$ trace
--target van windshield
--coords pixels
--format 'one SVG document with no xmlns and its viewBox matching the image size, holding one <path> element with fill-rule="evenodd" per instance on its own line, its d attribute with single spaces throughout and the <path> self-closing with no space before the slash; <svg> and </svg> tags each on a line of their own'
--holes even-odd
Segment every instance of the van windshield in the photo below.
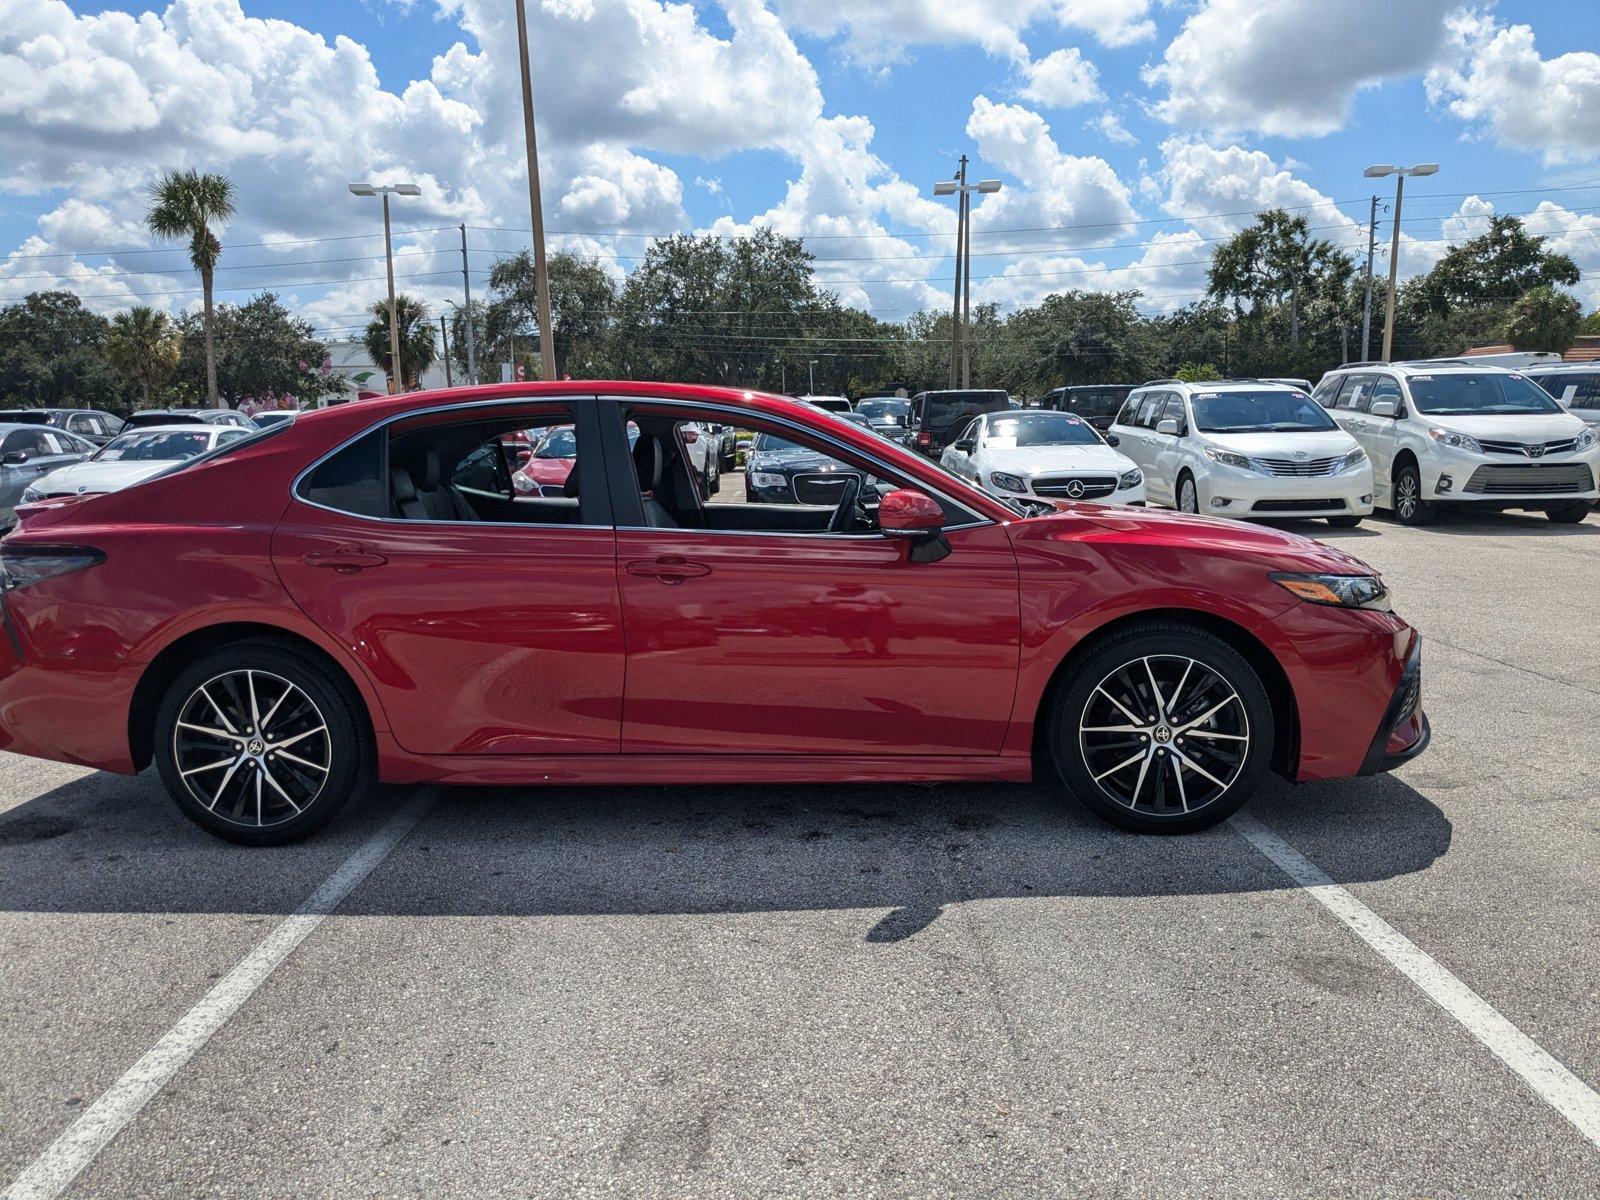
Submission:
<svg viewBox="0 0 1600 1200">
<path fill-rule="evenodd" d="M 1302 392 L 1282 390 L 1260 391 L 1200 392 L 1193 397 L 1192 404 L 1196 427 L 1200 432 L 1215 433 L 1306 432 L 1334 430 L 1338 426 L 1323 408 Z"/>
<path fill-rule="evenodd" d="M 1513 415 L 1554 414 L 1563 411 L 1548 394 L 1521 374 L 1486 372 L 1473 374 L 1461 373 L 1412 375 L 1407 381 L 1412 398 L 1419 412 L 1434 415 Z"/>
</svg>

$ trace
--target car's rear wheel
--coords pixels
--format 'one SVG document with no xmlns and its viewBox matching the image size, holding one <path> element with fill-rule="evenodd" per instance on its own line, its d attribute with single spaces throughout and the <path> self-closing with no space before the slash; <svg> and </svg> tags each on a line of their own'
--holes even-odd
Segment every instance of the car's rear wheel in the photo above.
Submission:
<svg viewBox="0 0 1600 1200">
<path fill-rule="evenodd" d="M 1397 519 L 1404 525 L 1422 525 L 1430 523 L 1436 514 L 1435 506 L 1422 499 L 1422 487 L 1420 473 L 1415 464 L 1408 462 L 1400 465 L 1395 471 L 1393 479 L 1393 510 Z"/>
<path fill-rule="evenodd" d="M 1590 505 L 1585 501 L 1576 501 L 1547 507 L 1544 512 L 1550 521 L 1560 524 L 1579 524 L 1589 515 Z"/>
<path fill-rule="evenodd" d="M 332 819 L 366 778 L 371 757 L 370 737 L 348 684 L 316 658 L 287 644 L 261 640 L 236 643 L 206 655 L 183 671 L 169 687 L 157 712 L 154 733 L 156 763 L 170 795 L 187 817 L 218 837 L 248 845 L 277 845 L 307 837 Z"/>
<path fill-rule="evenodd" d="M 1073 676 L 1056 694 L 1047 729 L 1050 753 L 1068 789 L 1093 812 L 1112 823 L 1140 832 L 1175 833 L 1203 829 L 1227 818 L 1249 800 L 1270 765 L 1274 735 L 1273 717 L 1265 688 L 1252 666 L 1226 642 L 1207 632 L 1183 624 L 1153 623 L 1134 627 L 1106 639 L 1073 668 Z"/>
</svg>

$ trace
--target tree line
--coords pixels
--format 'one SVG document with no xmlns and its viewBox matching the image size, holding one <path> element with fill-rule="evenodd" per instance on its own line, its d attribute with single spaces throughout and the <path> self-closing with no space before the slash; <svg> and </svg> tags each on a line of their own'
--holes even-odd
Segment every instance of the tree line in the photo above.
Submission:
<svg viewBox="0 0 1600 1200">
<path fill-rule="evenodd" d="M 549 257 L 553 341 L 558 376 L 704 382 L 777 391 L 858 394 L 893 383 L 913 389 L 946 385 L 952 333 L 949 313 L 922 312 L 896 323 L 848 306 L 815 279 L 814 260 L 801 241 L 765 229 L 734 239 L 684 234 L 654 241 L 636 268 L 620 281 L 600 260 L 560 251 Z M 1318 376 L 1359 354 L 1365 279 L 1353 257 L 1310 233 L 1305 217 L 1270 209 L 1213 251 L 1204 297 L 1171 313 L 1147 314 L 1139 291 L 1062 291 L 1006 313 L 993 304 L 974 308 L 970 335 L 973 383 L 1034 397 L 1060 385 L 1139 382 L 1154 377 Z M 211 304 L 209 280 L 221 249 L 209 225 L 231 213 L 231 190 L 193 174 L 166 176 L 152 193 L 150 227 L 166 237 L 186 236 L 207 299 L 199 311 L 174 318 L 145 306 L 103 317 L 66 292 L 38 292 L 0 309 L 0 396 L 7 404 L 92 406 L 118 411 L 151 404 L 306 405 L 342 389 L 314 328 L 266 291 L 240 305 Z M 1579 282 L 1579 267 L 1512 216 L 1496 216 L 1483 235 L 1449 249 L 1431 269 L 1398 289 L 1394 357 L 1455 355 L 1471 344 L 1504 340 L 1521 349 L 1565 349 L 1581 331 L 1600 333 L 1600 312 L 1584 320 L 1569 288 Z M 538 378 L 537 282 L 532 254 L 524 250 L 492 264 L 486 298 L 452 308 L 444 323 L 417 297 L 398 297 L 402 381 L 412 387 L 447 348 L 455 381 L 467 382 L 469 330 L 480 383 L 499 381 L 505 363 Z M 389 373 L 388 305 L 376 302 L 363 340 L 378 368 Z M 1374 288 L 1371 354 L 1380 348 L 1385 289 Z"/>
</svg>

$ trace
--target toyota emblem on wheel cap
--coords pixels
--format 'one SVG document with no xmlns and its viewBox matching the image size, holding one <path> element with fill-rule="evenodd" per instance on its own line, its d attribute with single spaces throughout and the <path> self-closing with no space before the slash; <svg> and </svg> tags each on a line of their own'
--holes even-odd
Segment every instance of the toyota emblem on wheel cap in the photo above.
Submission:
<svg viewBox="0 0 1600 1200">
<path fill-rule="evenodd" d="M 1085 490 L 1083 482 L 1077 479 L 1072 479 L 1067 484 L 1065 490 L 1068 497 L 1076 499 L 1083 497 Z"/>
</svg>

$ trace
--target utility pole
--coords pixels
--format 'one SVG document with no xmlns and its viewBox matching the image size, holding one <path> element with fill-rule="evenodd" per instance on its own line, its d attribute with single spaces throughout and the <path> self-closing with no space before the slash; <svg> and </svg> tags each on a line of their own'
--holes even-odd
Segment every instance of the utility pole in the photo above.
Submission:
<svg viewBox="0 0 1600 1200">
<path fill-rule="evenodd" d="M 956 241 L 955 268 L 953 291 L 951 362 L 949 376 L 949 387 L 954 390 L 959 384 L 959 360 L 962 341 L 961 318 L 961 307 L 964 270 L 966 203 L 965 183 L 968 158 L 963 153 L 955 180 L 959 188 Z"/>
<path fill-rule="evenodd" d="M 448 328 L 446 315 L 440 313 L 440 319 L 442 346 L 442 354 L 446 377 L 447 388 L 453 387 L 451 371 Z"/>
<path fill-rule="evenodd" d="M 470 278 L 465 223 L 460 224 L 462 265 L 465 307 L 464 312 L 464 324 L 466 339 L 466 351 L 468 382 L 474 385 L 479 382 L 476 358 L 475 338 L 471 305 Z"/>
<path fill-rule="evenodd" d="M 970 195 L 964 192 L 962 198 L 963 253 L 962 258 L 963 279 L 962 290 L 962 345 L 961 388 L 970 388 L 971 327 L 970 321 L 971 265 L 971 204 Z"/>
<path fill-rule="evenodd" d="M 1374 194 L 1370 200 L 1369 223 L 1369 238 L 1365 277 L 1365 293 L 1363 310 L 1361 346 L 1361 361 L 1370 361 L 1370 343 L 1371 311 L 1373 292 L 1373 272 L 1374 264 L 1378 197 Z"/>
<path fill-rule="evenodd" d="M 378 195 L 382 198 L 386 268 L 387 276 L 391 368 L 387 373 L 389 394 L 396 394 L 404 390 L 394 277 L 389 198 L 391 194 L 414 196 L 421 195 L 421 187 L 412 183 L 379 186 L 366 181 L 347 185 L 351 194 L 367 197 Z"/>
<path fill-rule="evenodd" d="M 811 359 L 808 363 L 808 395 L 815 395 L 814 368 L 816 364 L 816 359 Z"/>
<path fill-rule="evenodd" d="M 550 298 L 539 179 L 525 0 L 514 0 L 518 37 L 531 215 L 531 228 L 535 262 L 541 369 L 544 380 L 553 381 L 557 378 L 551 318 Z"/>
<path fill-rule="evenodd" d="M 1423 163 L 1407 168 L 1384 164 L 1369 166 L 1363 175 L 1372 178 L 1396 175 L 1396 190 L 1390 256 L 1382 360 L 1386 362 L 1391 361 L 1396 299 L 1396 284 L 1401 223 L 1404 179 L 1408 176 L 1427 176 L 1438 172 L 1438 163 Z"/>
</svg>

